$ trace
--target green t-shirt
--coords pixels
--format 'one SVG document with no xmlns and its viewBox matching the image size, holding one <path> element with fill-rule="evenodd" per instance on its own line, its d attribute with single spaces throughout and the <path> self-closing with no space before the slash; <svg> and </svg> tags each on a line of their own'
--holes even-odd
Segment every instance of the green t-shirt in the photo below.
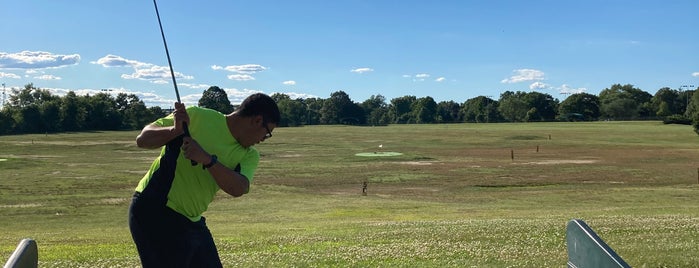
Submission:
<svg viewBox="0 0 699 268">
<path fill-rule="evenodd" d="M 230 133 L 226 122 L 225 115 L 215 110 L 193 106 L 186 109 L 190 119 L 188 126 L 191 137 L 197 141 L 206 152 L 217 156 L 219 162 L 229 168 L 237 170 L 239 164 L 239 173 L 246 177 L 251 184 L 259 161 L 259 152 L 253 147 L 243 148 Z M 185 158 L 181 150 L 177 160 L 174 179 L 167 197 L 167 206 L 185 216 L 194 222 L 199 221 L 202 214 L 206 210 L 220 188 L 208 170 L 202 168 L 201 164 L 192 167 L 190 160 Z M 146 188 L 155 171 L 159 169 L 161 159 L 165 152 L 165 146 L 162 147 L 160 155 L 152 164 L 149 170 L 138 184 L 136 191 L 141 192 Z M 153 124 L 160 126 L 174 126 L 174 118 L 172 114 L 157 120 Z"/>
</svg>

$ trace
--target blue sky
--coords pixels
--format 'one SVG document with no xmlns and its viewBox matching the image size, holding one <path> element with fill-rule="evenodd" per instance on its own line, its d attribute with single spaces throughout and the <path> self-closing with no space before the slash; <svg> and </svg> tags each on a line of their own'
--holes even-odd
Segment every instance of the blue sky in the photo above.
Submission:
<svg viewBox="0 0 699 268">
<path fill-rule="evenodd" d="M 239 1 L 235 0 L 203 1 L 159 0 L 158 5 L 182 102 L 194 106 L 204 90 L 215 85 L 225 89 L 234 104 L 253 92 L 284 93 L 294 97 L 329 97 L 332 92 L 343 90 L 357 103 L 379 93 L 388 99 L 410 95 L 460 103 L 477 96 L 496 98 L 504 91 L 538 91 L 563 100 L 569 93 L 584 92 L 596 94 L 614 84 L 631 84 L 652 94 L 662 87 L 679 88 L 683 85 L 699 85 L 699 1 L 641 1 L 611 0 L 573 1 L 561 0 L 539 1 L 487 1 L 339 0 Z M 5 83 L 8 96 L 11 88 L 20 88 L 29 83 L 61 95 L 70 90 L 83 94 L 104 91 L 135 93 L 149 105 L 168 107 L 176 100 L 153 3 L 149 0 L 99 1 L 91 0 L 0 0 L 0 82 Z"/>
</svg>

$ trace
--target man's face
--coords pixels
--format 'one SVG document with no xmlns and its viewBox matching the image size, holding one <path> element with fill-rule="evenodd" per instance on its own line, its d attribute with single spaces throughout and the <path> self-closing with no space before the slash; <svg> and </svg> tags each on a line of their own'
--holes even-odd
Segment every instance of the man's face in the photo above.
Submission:
<svg viewBox="0 0 699 268">
<path fill-rule="evenodd" d="M 245 140 L 241 145 L 247 148 L 254 145 L 264 141 L 272 137 L 272 132 L 277 125 L 273 123 L 268 123 L 262 116 L 254 117 L 251 127 L 251 131 L 247 133 Z"/>
</svg>

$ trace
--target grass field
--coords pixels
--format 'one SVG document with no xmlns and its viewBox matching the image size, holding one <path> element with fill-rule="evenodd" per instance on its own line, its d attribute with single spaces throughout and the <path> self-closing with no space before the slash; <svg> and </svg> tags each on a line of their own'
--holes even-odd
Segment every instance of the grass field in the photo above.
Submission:
<svg viewBox="0 0 699 268">
<path fill-rule="evenodd" d="M 263 156 L 249 195 L 234 199 L 221 193 L 205 215 L 225 267 L 566 267 L 565 225 L 572 218 L 584 219 L 632 267 L 699 267 L 699 139 L 690 126 L 664 125 L 658 122 L 597 122 L 581 123 L 394 125 L 383 127 L 321 126 L 276 129 L 273 138 L 257 147 Z M 126 217 L 132 191 L 159 151 L 139 149 L 135 145 L 136 132 L 98 132 L 37 135 L 0 136 L 0 263 L 4 263 L 22 238 L 34 238 L 39 245 L 40 267 L 139 267 L 138 257 L 130 237 Z M 356 153 L 401 152 L 400 156 L 358 157 Z M 367 182 L 367 195 L 362 195 L 362 183 Z"/>
</svg>

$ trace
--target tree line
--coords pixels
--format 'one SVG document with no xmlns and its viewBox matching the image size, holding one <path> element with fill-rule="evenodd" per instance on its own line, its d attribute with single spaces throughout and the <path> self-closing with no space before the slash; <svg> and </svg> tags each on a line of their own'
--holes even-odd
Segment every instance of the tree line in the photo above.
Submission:
<svg viewBox="0 0 699 268">
<path fill-rule="evenodd" d="M 474 97 L 463 102 L 447 101 L 436 102 L 431 96 L 419 97 L 408 95 L 387 100 L 383 95 L 374 95 L 362 102 L 354 102 L 345 91 L 334 91 L 329 98 L 292 98 L 286 94 L 276 93 L 270 96 L 277 101 L 282 117 L 279 126 L 325 125 L 332 124 L 367 125 L 453 123 L 535 122 L 552 121 L 642 120 L 662 120 L 667 123 L 693 124 L 697 132 L 699 128 L 699 95 L 690 90 L 673 89 L 666 87 L 660 89 L 653 95 L 631 85 L 615 84 L 596 95 L 585 93 L 572 94 L 562 101 L 546 93 L 537 92 L 505 91 L 496 99 L 485 96 Z M 48 90 L 37 88 L 31 83 L 20 89 L 13 89 L 7 102 L 0 111 L 0 134 L 38 133 L 70 131 L 119 130 L 139 129 L 158 118 L 166 115 L 171 111 L 157 106 L 149 107 L 134 94 L 120 93 L 113 97 L 109 92 L 80 96 L 71 91 L 64 96 L 53 95 Z M 230 113 L 235 109 L 224 90 L 215 85 L 204 91 L 197 105 L 217 110 L 223 113 Z"/>
</svg>

